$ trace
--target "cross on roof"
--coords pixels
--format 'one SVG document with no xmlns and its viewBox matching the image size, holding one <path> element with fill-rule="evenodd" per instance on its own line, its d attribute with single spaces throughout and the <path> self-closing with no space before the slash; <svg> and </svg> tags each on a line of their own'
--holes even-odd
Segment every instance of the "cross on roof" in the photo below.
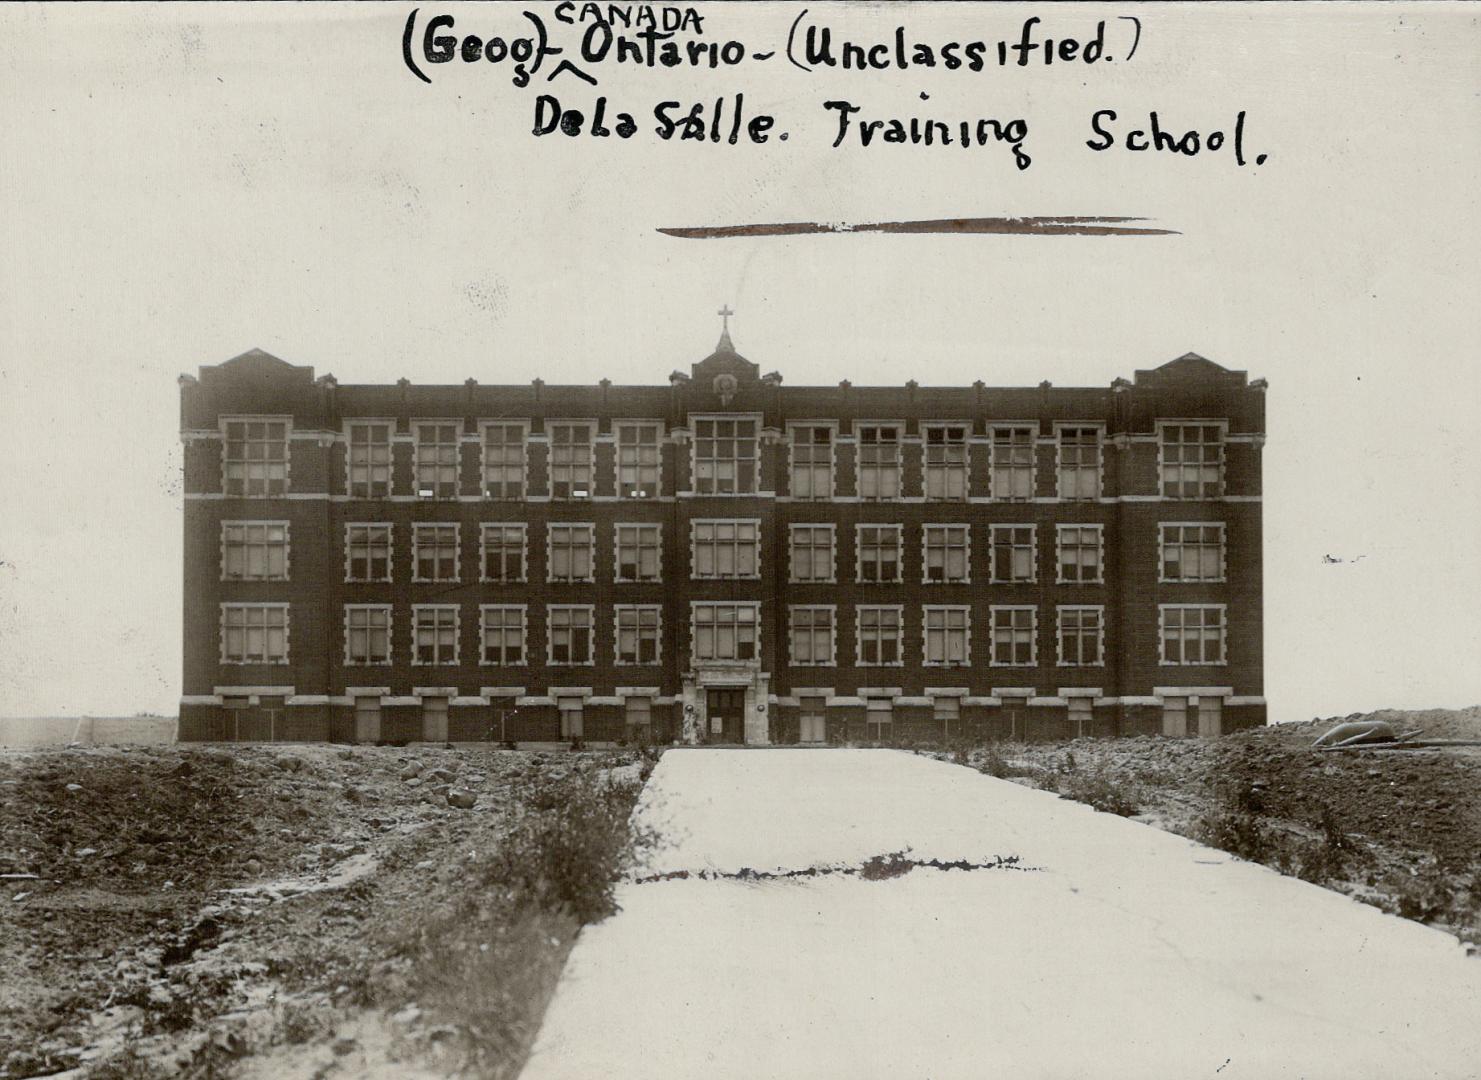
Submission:
<svg viewBox="0 0 1481 1080">
<path fill-rule="evenodd" d="M 722 329 L 728 333 L 728 318 L 736 313 L 726 304 L 716 313 L 722 317 L 723 321 Z"/>
</svg>

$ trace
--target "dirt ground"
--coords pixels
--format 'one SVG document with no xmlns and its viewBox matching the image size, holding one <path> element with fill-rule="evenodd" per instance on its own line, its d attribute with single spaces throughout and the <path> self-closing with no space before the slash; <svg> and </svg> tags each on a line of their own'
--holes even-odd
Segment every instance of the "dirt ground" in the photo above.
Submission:
<svg viewBox="0 0 1481 1080">
<path fill-rule="evenodd" d="M 0 751 L 0 1078 L 60 1075 L 81 1080 L 154 1080 L 166 1076 L 297 1077 L 516 1076 L 581 922 L 601 917 L 600 895 L 583 915 L 538 900 L 553 889 L 599 890 L 614 878 L 616 837 L 655 757 L 650 754 L 266 745 L 234 748 L 158 746 Z M 936 755 L 1200 839 L 1481 944 L 1481 747 L 1318 753 L 1309 745 L 1336 717 L 1206 739 L 1131 738 L 966 747 Z M 1371 715 L 1440 739 L 1481 739 L 1481 708 Z M 599 814 L 578 828 L 537 835 L 526 826 L 584 799 Z M 550 836 L 584 845 L 542 868 L 533 865 Z M 590 882 L 550 882 L 571 862 L 590 863 Z M 603 844 L 585 844 L 592 820 L 609 831 Z M 620 789 L 626 794 L 606 802 L 590 793 Z"/>
<path fill-rule="evenodd" d="M 100 747 L 0 752 L 0 1078 L 64 1074 L 77 1077 L 417 1075 L 426 1062 L 479 1059 L 483 1076 L 516 1072 L 580 920 L 529 912 L 507 896 L 483 904 L 494 860 L 515 821 L 565 800 L 572 786 L 637 789 L 643 772 L 634 754 L 275 745 L 237 748 Z M 458 999 L 466 994 L 446 976 L 496 963 L 519 968 L 519 983 L 499 982 L 518 1002 L 485 1002 L 502 1017 L 498 1038 L 459 1027 Z M 464 916 L 469 904 L 513 913 L 477 928 Z M 438 955 L 455 944 L 473 955 Z"/>
<path fill-rule="evenodd" d="M 1387 711 L 1260 728 L 1212 739 L 1082 739 L 1063 743 L 1015 744 L 957 754 L 956 759 L 1027 785 L 1045 788 L 1214 845 L 1457 935 L 1478 955 L 1481 942 L 1481 747 L 1317 752 L 1311 744 L 1323 731 L 1347 719 L 1385 719 L 1401 731 L 1424 728 L 1424 739 L 1481 740 L 1481 706 L 1462 710 Z"/>
</svg>

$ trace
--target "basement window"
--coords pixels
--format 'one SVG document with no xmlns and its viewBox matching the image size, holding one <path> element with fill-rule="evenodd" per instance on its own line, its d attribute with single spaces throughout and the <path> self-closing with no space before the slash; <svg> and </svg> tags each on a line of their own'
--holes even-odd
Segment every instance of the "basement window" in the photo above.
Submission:
<svg viewBox="0 0 1481 1080">
<path fill-rule="evenodd" d="M 626 723 L 629 728 L 638 727 L 646 728 L 651 727 L 652 717 L 652 701 L 650 697 L 641 696 L 625 698 Z"/>
<path fill-rule="evenodd" d="M 877 743 L 887 742 L 892 732 L 893 712 L 893 702 L 887 698 L 867 698 L 866 703 L 866 721 L 870 740 Z"/>
<path fill-rule="evenodd" d="M 562 739 L 575 739 L 582 738 L 584 733 L 584 701 L 578 697 L 562 697 L 557 699 L 557 703 L 560 720 L 560 734 Z"/>
</svg>

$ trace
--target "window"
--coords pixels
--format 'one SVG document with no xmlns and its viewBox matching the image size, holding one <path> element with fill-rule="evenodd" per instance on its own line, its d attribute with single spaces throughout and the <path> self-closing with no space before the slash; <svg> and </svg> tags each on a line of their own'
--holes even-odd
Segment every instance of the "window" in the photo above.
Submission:
<svg viewBox="0 0 1481 1080">
<path fill-rule="evenodd" d="M 1223 581 L 1225 577 L 1225 526 L 1221 523 L 1190 523 L 1186 524 L 1161 524 L 1160 529 L 1160 545 L 1161 581 L 1168 582 L 1203 581 Z"/>
<path fill-rule="evenodd" d="M 858 663 L 862 665 L 898 665 L 902 663 L 902 609 L 898 607 L 882 607 L 869 606 L 858 608 L 857 625 L 857 645 Z"/>
<path fill-rule="evenodd" d="M 421 422 L 414 424 L 414 468 L 416 493 L 421 497 L 445 499 L 457 497 L 459 484 L 459 442 L 461 425 L 457 423 L 435 423 Z"/>
<path fill-rule="evenodd" d="M 274 741 L 278 738 L 276 724 L 282 721 L 286 704 L 286 697 L 278 695 L 261 695 L 258 700 L 259 722 L 266 721 L 266 736 L 269 741 Z"/>
<path fill-rule="evenodd" d="M 830 606 L 793 606 L 789 609 L 791 664 L 799 666 L 832 666 L 835 662 L 835 609 Z"/>
<path fill-rule="evenodd" d="M 547 608 L 549 663 L 587 665 L 593 663 L 593 608 L 589 606 L 568 606 L 552 605 Z"/>
<path fill-rule="evenodd" d="M 221 604 L 221 663 L 226 664 L 288 664 L 288 605 L 284 603 Z"/>
<path fill-rule="evenodd" d="M 661 631 L 661 608 L 657 605 L 631 606 L 619 605 L 616 609 L 616 663 L 620 665 L 650 665 L 659 663 Z"/>
<path fill-rule="evenodd" d="M 816 744 L 823 743 L 827 740 L 826 699 L 819 697 L 801 697 L 800 702 L 799 722 L 800 732 L 800 742 L 806 744 Z"/>
<path fill-rule="evenodd" d="M 628 727 L 650 727 L 652 720 L 652 699 L 645 696 L 632 696 L 625 699 L 625 720 Z"/>
<path fill-rule="evenodd" d="M 965 606 L 940 607 L 928 606 L 924 608 L 924 663 L 929 666 L 966 666 L 970 661 L 970 626 L 969 609 Z"/>
<path fill-rule="evenodd" d="M 923 581 L 963 583 L 970 581 L 970 560 L 969 525 L 931 525 L 923 525 Z"/>
<path fill-rule="evenodd" d="M 901 492 L 900 425 L 869 424 L 858 426 L 858 494 L 861 499 L 879 500 L 900 498 Z"/>
<path fill-rule="evenodd" d="M 392 524 L 346 524 L 346 582 L 383 582 L 391 580 Z"/>
<path fill-rule="evenodd" d="M 526 429 L 523 422 L 486 422 L 482 425 L 483 481 L 484 494 L 489 498 L 512 500 L 523 499 L 525 492 L 526 449 Z"/>
<path fill-rule="evenodd" d="M 486 582 L 524 582 L 527 577 L 527 527 L 524 523 L 486 522 L 481 524 L 481 579 Z"/>
<path fill-rule="evenodd" d="M 1103 527 L 1098 525 L 1058 525 L 1056 533 L 1058 575 L 1057 582 L 1062 583 L 1098 583 L 1103 581 Z"/>
<path fill-rule="evenodd" d="M 570 524 L 551 523 L 547 527 L 547 543 L 548 549 L 547 580 L 551 582 L 593 582 L 594 540 L 594 526 L 588 523 Z"/>
<path fill-rule="evenodd" d="M 442 696 L 424 696 L 421 701 L 422 723 L 421 737 L 423 741 L 434 743 L 446 743 L 448 739 L 448 728 L 449 698 Z"/>
<path fill-rule="evenodd" d="M 794 524 L 789 527 L 789 548 L 790 582 L 832 582 L 834 578 L 834 547 L 835 531 L 833 525 L 805 524 Z"/>
<path fill-rule="evenodd" d="M 1001 607 L 995 606 L 990 609 L 992 647 L 991 664 L 995 666 L 1033 666 L 1036 662 L 1036 609 L 1031 607 Z"/>
<path fill-rule="evenodd" d="M 693 658 L 698 661 L 754 661 L 759 656 L 759 604 L 732 604 L 696 602 L 692 604 L 693 630 Z"/>
<path fill-rule="evenodd" d="M 698 418 L 694 421 L 695 435 L 694 464 L 694 489 L 701 494 L 749 493 L 757 491 L 758 421 L 753 419 Z"/>
<path fill-rule="evenodd" d="M 222 521 L 222 580 L 288 580 L 289 525 L 286 521 L 272 522 L 242 522 Z"/>
<path fill-rule="evenodd" d="M 549 425 L 550 451 L 549 461 L 550 493 L 555 499 L 584 498 L 591 496 L 593 473 L 593 423 L 554 422 Z"/>
<path fill-rule="evenodd" d="M 557 705 L 560 718 L 560 734 L 563 739 L 578 739 L 584 736 L 584 699 L 573 697 L 562 697 L 557 699 Z"/>
<path fill-rule="evenodd" d="M 1220 496 L 1223 492 L 1224 443 L 1222 426 L 1213 424 L 1162 423 L 1160 427 L 1161 492 L 1164 497 L 1194 499 Z"/>
<path fill-rule="evenodd" d="M 560 606 L 552 603 L 546 610 L 546 619 L 549 625 L 549 663 L 554 664 L 591 664 L 592 646 L 592 607 Z"/>
<path fill-rule="evenodd" d="M 899 582 L 901 578 L 901 525 L 859 525 L 857 533 L 857 579 L 862 582 Z"/>
<path fill-rule="evenodd" d="M 1031 426 L 994 426 L 991 431 L 991 498 L 1004 501 L 1026 501 L 1034 498 L 1035 428 Z"/>
<path fill-rule="evenodd" d="M 458 642 L 459 610 L 456 605 L 413 605 L 413 663 L 417 665 L 453 665 L 458 663 Z"/>
<path fill-rule="evenodd" d="M 286 419 L 225 420 L 225 442 L 223 454 L 223 490 L 226 495 L 247 496 L 271 496 L 285 493 L 287 489 L 289 424 Z"/>
<path fill-rule="evenodd" d="M 441 524 L 413 523 L 413 581 L 457 581 L 459 577 L 459 528 L 457 524 Z"/>
<path fill-rule="evenodd" d="M 661 464 L 660 437 L 661 425 L 654 423 L 620 423 L 616 425 L 618 495 L 624 498 L 654 498 L 661 494 L 660 472 Z"/>
<path fill-rule="evenodd" d="M 1102 607 L 1070 606 L 1058 607 L 1058 661 L 1060 666 L 1099 666 L 1103 664 L 1103 636 L 1104 628 L 1103 611 Z"/>
<path fill-rule="evenodd" d="M 1100 495 L 1101 463 L 1101 428 L 1094 426 L 1061 426 L 1057 429 L 1058 443 L 1058 494 L 1061 499 L 1074 500 L 1097 499 Z"/>
<path fill-rule="evenodd" d="M 522 666 L 526 661 L 526 608 L 521 605 L 484 605 L 480 607 L 481 625 L 480 629 L 481 643 L 480 664 L 496 666 Z"/>
<path fill-rule="evenodd" d="M 893 704 L 890 699 L 870 697 L 866 701 L 866 722 L 869 729 L 871 741 L 878 743 L 888 741 L 892 732 Z"/>
<path fill-rule="evenodd" d="M 1088 725 L 1093 724 L 1093 698 L 1078 695 L 1067 698 L 1067 717 L 1075 732 L 1075 737 L 1080 738 L 1085 736 Z"/>
<path fill-rule="evenodd" d="M 943 725 L 943 738 L 949 741 L 953 728 L 960 731 L 960 698 L 953 696 L 938 696 L 933 699 L 933 709 L 934 719 Z"/>
<path fill-rule="evenodd" d="M 379 697 L 362 695 L 354 697 L 355 718 L 354 741 L 358 743 L 375 743 L 381 740 L 381 702 Z"/>
<path fill-rule="evenodd" d="M 1162 654 L 1161 661 L 1162 665 L 1201 665 L 1225 663 L 1225 608 L 1221 605 L 1161 605 L 1159 609 L 1161 629 Z"/>
<path fill-rule="evenodd" d="M 694 520 L 692 524 L 693 556 L 693 578 L 754 578 L 759 576 L 759 520 Z"/>
<path fill-rule="evenodd" d="M 346 457 L 347 491 L 351 497 L 385 498 L 391 494 L 392 478 L 392 441 L 394 421 L 354 421 L 347 424 L 348 438 Z"/>
<path fill-rule="evenodd" d="M 1018 582 L 1032 582 L 1036 580 L 1035 526 L 1029 525 L 993 525 L 991 529 L 992 557 L 992 581 L 1001 583 Z"/>
<path fill-rule="evenodd" d="M 222 701 L 222 707 L 226 717 L 231 722 L 232 730 L 232 741 L 239 741 L 241 724 L 243 720 L 251 721 L 250 700 L 249 696 L 224 695 Z"/>
<path fill-rule="evenodd" d="M 833 497 L 833 428 L 829 425 L 795 425 L 790 428 L 790 495 L 795 500 L 825 500 Z"/>
<path fill-rule="evenodd" d="M 968 494 L 968 442 L 969 428 L 965 425 L 932 424 L 925 427 L 925 498 L 932 500 L 964 501 Z"/>
<path fill-rule="evenodd" d="M 392 611 L 390 605 L 345 605 L 345 664 L 352 665 L 388 664 L 392 662 L 391 645 L 391 633 Z"/>
<path fill-rule="evenodd" d="M 615 579 L 620 582 L 656 582 L 661 580 L 661 524 L 617 524 L 615 528 L 616 570 Z"/>
</svg>

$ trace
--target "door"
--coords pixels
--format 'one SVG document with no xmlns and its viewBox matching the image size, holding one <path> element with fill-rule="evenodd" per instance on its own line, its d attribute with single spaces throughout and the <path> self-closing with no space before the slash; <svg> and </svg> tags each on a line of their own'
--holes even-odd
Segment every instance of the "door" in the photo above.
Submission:
<svg viewBox="0 0 1481 1080">
<path fill-rule="evenodd" d="M 1221 715 L 1222 699 L 1215 697 L 1200 697 L 1198 705 L 1198 735 L 1206 737 L 1221 735 Z"/>
<path fill-rule="evenodd" d="M 824 716 L 822 712 L 816 711 L 804 711 L 800 716 L 800 742 L 806 744 L 820 744 L 826 741 L 826 734 Z"/>
<path fill-rule="evenodd" d="M 707 698 L 708 742 L 742 743 L 744 739 L 744 714 L 745 692 L 744 688 L 720 688 L 708 690 Z"/>
<path fill-rule="evenodd" d="M 1182 697 L 1169 697 L 1164 700 L 1163 727 L 1163 735 L 1168 736 L 1182 737 L 1188 735 L 1187 724 L 1187 699 Z"/>
<path fill-rule="evenodd" d="M 379 742 L 381 737 L 381 716 L 379 699 L 371 697 L 361 697 L 356 699 L 355 727 L 354 742 L 364 744 L 374 744 Z"/>
<path fill-rule="evenodd" d="M 423 740 L 432 743 L 446 743 L 448 731 L 448 699 L 439 697 L 423 699 Z"/>
</svg>

